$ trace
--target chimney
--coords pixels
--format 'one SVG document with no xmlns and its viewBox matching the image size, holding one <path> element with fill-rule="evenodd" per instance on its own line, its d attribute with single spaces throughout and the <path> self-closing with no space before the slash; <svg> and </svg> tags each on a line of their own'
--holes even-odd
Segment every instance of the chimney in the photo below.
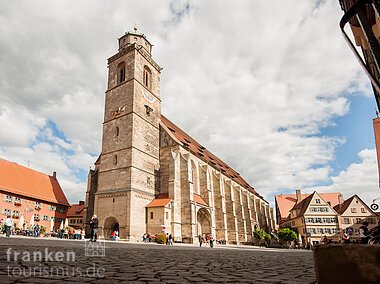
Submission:
<svg viewBox="0 0 380 284">
<path fill-rule="evenodd" d="M 343 196 L 341 193 L 338 195 L 339 207 L 340 209 L 344 201 Z"/>
<path fill-rule="evenodd" d="M 301 190 L 297 189 L 296 191 L 296 195 L 297 203 L 296 201 L 297 205 L 301 200 L 302 199 L 301 194 Z"/>
<path fill-rule="evenodd" d="M 56 178 L 56 172 L 54 170 L 53 174 L 53 178 Z"/>
<path fill-rule="evenodd" d="M 79 201 L 79 205 L 84 205 L 85 201 Z"/>
</svg>

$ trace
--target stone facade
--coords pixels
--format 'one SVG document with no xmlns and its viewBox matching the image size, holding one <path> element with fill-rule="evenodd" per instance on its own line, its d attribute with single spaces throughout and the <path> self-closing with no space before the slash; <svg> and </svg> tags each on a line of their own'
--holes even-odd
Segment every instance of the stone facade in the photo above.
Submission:
<svg viewBox="0 0 380 284">
<path fill-rule="evenodd" d="M 107 239 L 113 230 L 118 230 L 122 239 L 139 240 L 144 233 L 156 234 L 162 232 L 171 233 L 176 241 L 193 243 L 197 241 L 197 236 L 211 234 L 216 238 L 231 243 L 252 243 L 252 231 L 256 228 L 263 228 L 270 232 L 274 227 L 273 212 L 268 203 L 233 170 L 164 117 L 161 114 L 160 85 L 160 67 L 151 57 L 151 45 L 144 35 L 135 31 L 127 33 L 119 39 L 119 52 L 108 59 L 109 68 L 108 89 L 105 96 L 105 112 L 104 116 L 102 150 L 93 170 L 89 173 L 87 193 L 87 223 L 93 214 L 97 214 L 99 221 L 99 235 Z M 199 147 L 195 151 L 192 147 Z"/>
</svg>

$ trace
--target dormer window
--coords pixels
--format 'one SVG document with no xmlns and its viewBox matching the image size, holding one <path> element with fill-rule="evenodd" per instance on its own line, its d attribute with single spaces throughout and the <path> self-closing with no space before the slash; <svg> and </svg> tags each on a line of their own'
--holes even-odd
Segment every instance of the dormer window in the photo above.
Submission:
<svg viewBox="0 0 380 284">
<path fill-rule="evenodd" d="M 145 87 L 147 87 L 149 90 L 151 87 L 151 70 L 146 66 L 144 66 L 143 82 Z"/>
<path fill-rule="evenodd" d="M 125 62 L 121 62 L 117 67 L 117 82 L 118 84 L 124 82 L 125 80 Z"/>
</svg>

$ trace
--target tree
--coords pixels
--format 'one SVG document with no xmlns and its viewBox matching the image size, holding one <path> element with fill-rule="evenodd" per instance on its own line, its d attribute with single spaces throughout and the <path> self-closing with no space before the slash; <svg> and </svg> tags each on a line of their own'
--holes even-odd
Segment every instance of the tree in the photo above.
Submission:
<svg viewBox="0 0 380 284">
<path fill-rule="evenodd" d="M 288 245 L 291 244 L 289 243 L 298 239 L 297 234 L 297 233 L 289 228 L 283 228 L 279 230 L 278 234 L 278 238 L 282 241 L 284 242 Z"/>
<path fill-rule="evenodd" d="M 259 241 L 259 245 L 262 246 L 268 246 L 271 238 L 271 236 L 263 230 L 262 229 L 258 229 L 253 232 L 254 237 Z"/>
</svg>

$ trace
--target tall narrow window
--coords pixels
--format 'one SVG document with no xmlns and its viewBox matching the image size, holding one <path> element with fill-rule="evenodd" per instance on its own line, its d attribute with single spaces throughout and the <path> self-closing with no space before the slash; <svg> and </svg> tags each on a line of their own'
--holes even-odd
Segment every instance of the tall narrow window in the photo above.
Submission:
<svg viewBox="0 0 380 284">
<path fill-rule="evenodd" d="M 118 161 L 117 160 L 117 155 L 114 155 L 114 163 L 116 166 Z"/>
<path fill-rule="evenodd" d="M 150 219 L 153 219 L 153 212 L 150 212 Z"/>
<path fill-rule="evenodd" d="M 144 84 L 147 88 L 151 88 L 151 70 L 146 66 L 144 66 L 143 82 Z"/>
<path fill-rule="evenodd" d="M 115 136 L 118 137 L 119 135 L 119 128 L 117 125 L 115 132 Z"/>
<path fill-rule="evenodd" d="M 125 81 L 125 62 L 121 62 L 117 67 L 117 82 L 118 84 L 124 81 Z"/>
</svg>

